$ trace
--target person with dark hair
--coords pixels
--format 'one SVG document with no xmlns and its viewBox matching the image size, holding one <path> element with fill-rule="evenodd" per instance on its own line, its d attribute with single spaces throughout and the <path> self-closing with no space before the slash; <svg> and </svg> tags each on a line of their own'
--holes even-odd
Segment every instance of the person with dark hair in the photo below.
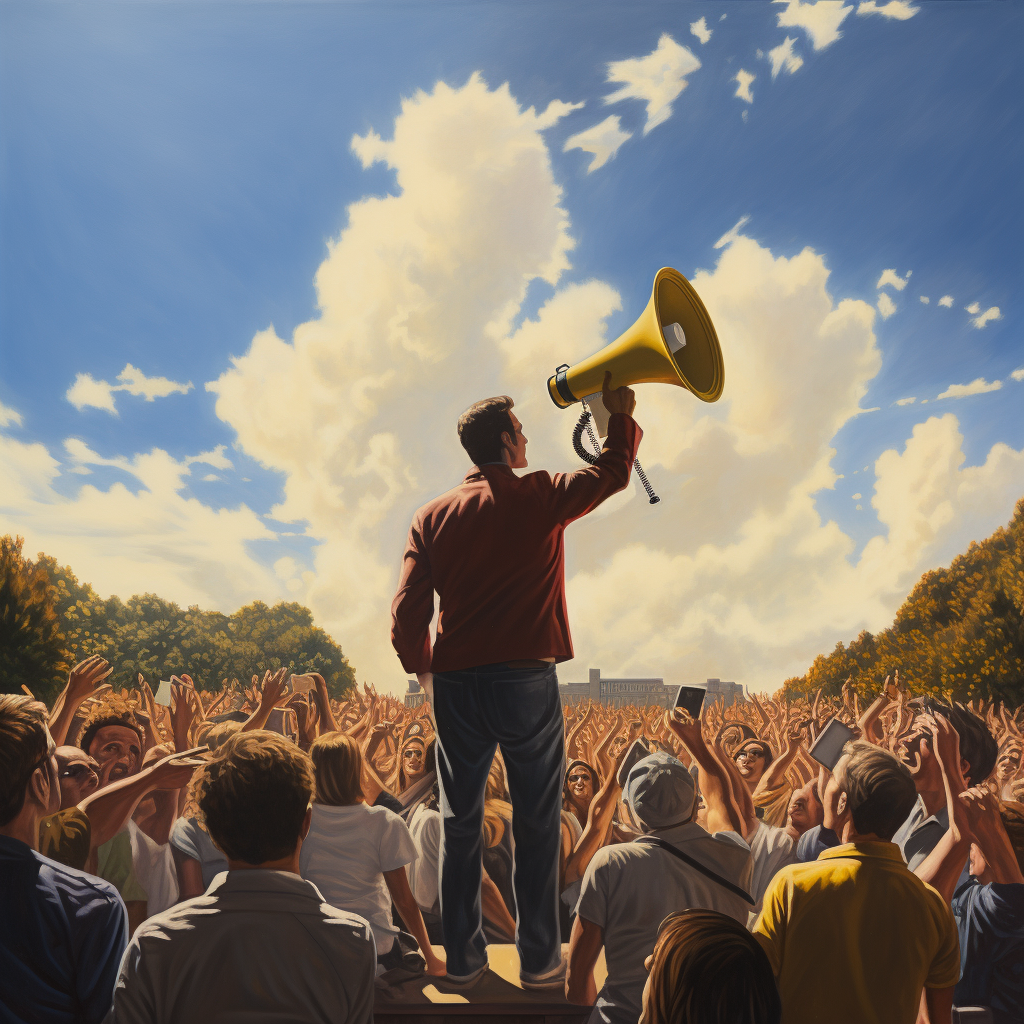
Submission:
<svg viewBox="0 0 1024 1024">
<path fill-rule="evenodd" d="M 315 885 L 299 877 L 299 861 L 303 838 L 308 833 L 315 780 L 309 755 L 277 733 L 255 730 L 235 734 L 214 753 L 199 778 L 198 803 L 209 833 L 228 858 L 228 871 L 217 876 L 207 892 L 146 921 L 137 931 L 124 956 L 114 993 L 110 1024 L 182 1024 L 274 1019 L 359 1024 L 372 1022 L 376 954 L 372 933 L 366 920 L 328 905 Z"/>
<path fill-rule="evenodd" d="M 986 1007 L 994 1024 L 1016 1024 L 1024 1014 L 1024 808 L 1011 804 L 1000 805 L 994 794 L 982 787 L 968 787 L 960 770 L 961 759 L 957 733 L 945 718 L 935 715 L 928 720 L 932 739 L 930 745 L 941 767 L 946 790 L 950 828 L 915 872 L 918 876 L 935 887 L 950 904 L 958 927 L 961 951 L 961 977 L 953 995 L 957 1007 Z M 965 856 L 969 856 L 970 874 L 966 883 L 958 881 Z"/>
<path fill-rule="evenodd" d="M 37 851 L 41 820 L 58 810 L 60 797 L 54 744 L 47 727 L 47 710 L 43 704 L 23 695 L 0 695 L 0 1004 L 4 1021 L 13 1024 L 90 1024 L 101 1021 L 107 1012 L 120 958 L 128 938 L 126 909 L 115 889 L 106 882 L 44 857 Z"/>
<path fill-rule="evenodd" d="M 841 845 L 822 853 L 816 862 L 787 866 L 776 875 L 764 896 L 763 908 L 753 930 L 766 951 L 778 981 L 786 1024 L 872 1024 L 915 1024 L 923 990 L 931 1024 L 949 1024 L 953 989 L 959 978 L 960 962 L 956 924 L 942 896 L 910 872 L 892 838 L 915 801 L 914 781 L 907 767 L 886 751 L 867 742 L 848 741 L 825 789 L 824 824 L 839 837 Z"/>
<path fill-rule="evenodd" d="M 756 939 L 732 918 L 712 910 L 686 909 L 669 915 L 661 923 L 653 952 L 645 963 L 649 973 L 643 996 L 643 1009 L 639 1024 L 780 1024 L 782 1011 L 780 997 L 768 958 Z"/>
<path fill-rule="evenodd" d="M 130 706 L 123 698 L 108 695 L 86 718 L 78 743 L 79 747 L 98 762 L 103 782 L 113 782 L 137 773 L 141 767 L 143 754 L 146 748 L 143 730 L 134 717 Z"/>
<path fill-rule="evenodd" d="M 444 835 L 441 850 L 440 904 L 451 985 L 469 987 L 485 974 L 487 963 L 481 908 L 482 825 L 487 772 L 499 744 L 505 762 L 514 815 L 517 936 L 522 984 L 528 988 L 561 988 L 564 976 L 558 921 L 561 795 L 564 754 L 563 720 L 555 663 L 573 658 L 564 587 L 564 529 L 627 485 L 642 433 L 631 415 L 636 401 L 630 388 L 611 389 L 611 373 L 605 375 L 602 401 L 610 414 L 606 444 L 596 463 L 569 474 L 514 473 L 527 467 L 527 439 L 506 395 L 474 404 L 459 420 L 459 437 L 474 466 L 459 486 L 417 510 L 411 525 L 392 611 L 392 642 L 406 671 L 415 675 L 431 701 L 435 722 Z M 435 589 L 441 599 L 435 641 L 430 643 Z"/>
</svg>

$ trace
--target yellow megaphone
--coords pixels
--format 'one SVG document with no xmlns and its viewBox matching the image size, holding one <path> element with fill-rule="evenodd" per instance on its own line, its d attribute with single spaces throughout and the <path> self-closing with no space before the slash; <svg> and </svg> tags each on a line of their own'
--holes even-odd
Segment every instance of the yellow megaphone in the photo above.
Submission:
<svg viewBox="0 0 1024 1024">
<path fill-rule="evenodd" d="M 563 364 L 548 381 L 549 394 L 556 405 L 565 408 L 601 391 L 605 372 L 611 370 L 613 387 L 645 383 L 664 383 L 686 388 L 702 401 L 713 402 L 721 396 L 724 384 L 724 369 L 722 353 L 714 326 L 700 298 L 688 280 L 675 269 L 666 267 L 657 272 L 648 306 L 630 328 L 600 351 L 571 367 Z"/>
</svg>

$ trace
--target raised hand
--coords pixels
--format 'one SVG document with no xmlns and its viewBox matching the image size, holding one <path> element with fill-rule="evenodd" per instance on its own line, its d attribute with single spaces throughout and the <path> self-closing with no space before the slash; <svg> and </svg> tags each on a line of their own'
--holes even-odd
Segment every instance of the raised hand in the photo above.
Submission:
<svg viewBox="0 0 1024 1024">
<path fill-rule="evenodd" d="M 76 702 L 76 708 L 99 687 L 101 683 L 111 675 L 113 668 L 105 659 L 98 655 L 94 655 L 75 665 L 70 671 L 67 686 L 67 700 Z"/>
<path fill-rule="evenodd" d="M 610 370 L 606 370 L 602 385 L 602 400 L 609 414 L 622 413 L 631 416 L 635 408 L 635 394 L 630 388 L 624 386 L 611 389 L 612 375 Z"/>
<path fill-rule="evenodd" d="M 259 698 L 259 711 L 267 711 L 271 710 L 287 698 L 285 692 L 290 671 L 288 667 L 284 667 L 272 672 L 268 669 L 265 673 Z"/>
</svg>

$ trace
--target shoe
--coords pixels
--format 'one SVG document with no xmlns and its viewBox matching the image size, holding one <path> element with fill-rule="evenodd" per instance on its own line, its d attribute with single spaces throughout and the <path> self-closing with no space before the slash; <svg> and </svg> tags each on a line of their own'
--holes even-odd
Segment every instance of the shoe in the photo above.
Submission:
<svg viewBox="0 0 1024 1024">
<path fill-rule="evenodd" d="M 456 976 L 448 974 L 443 978 L 436 978 L 435 983 L 442 984 L 447 988 L 455 990 L 464 990 L 472 987 L 485 975 L 490 966 L 486 963 L 476 971 L 466 976 Z"/>
<path fill-rule="evenodd" d="M 550 970 L 541 974 L 534 974 L 520 973 L 520 980 L 523 988 L 529 990 L 560 990 L 564 989 L 566 977 L 567 961 L 563 956 L 558 965 Z"/>
</svg>

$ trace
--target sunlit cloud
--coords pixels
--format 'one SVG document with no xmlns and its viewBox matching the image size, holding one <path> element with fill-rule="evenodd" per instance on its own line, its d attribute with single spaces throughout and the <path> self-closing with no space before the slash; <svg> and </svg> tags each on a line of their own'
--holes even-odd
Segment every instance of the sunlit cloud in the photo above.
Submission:
<svg viewBox="0 0 1024 1024">
<path fill-rule="evenodd" d="M 883 292 L 878 296 L 877 307 L 879 312 L 883 319 L 887 319 L 897 311 L 897 307 L 891 298 L 887 293 Z"/>
<path fill-rule="evenodd" d="M 606 105 L 636 98 L 646 103 L 647 118 L 643 132 L 645 136 L 655 127 L 668 120 L 673 110 L 672 103 L 687 86 L 686 76 L 701 68 L 701 62 L 688 48 L 680 45 L 668 33 L 663 33 L 655 50 L 646 56 L 612 62 L 608 64 L 607 81 L 611 83 L 623 83 L 621 88 L 604 98 Z"/>
<path fill-rule="evenodd" d="M 904 406 L 913 404 L 917 399 L 914 397 L 906 397 L 896 401 L 894 404 L 898 406 Z"/>
<path fill-rule="evenodd" d="M 742 69 L 740 69 L 734 79 L 738 84 L 735 96 L 749 103 L 753 103 L 753 96 L 750 87 L 756 76 Z"/>
<path fill-rule="evenodd" d="M 1002 388 L 1002 382 L 997 380 L 989 383 L 980 377 L 968 384 L 954 384 L 938 395 L 936 400 L 951 398 L 960 398 L 997 391 Z"/>
<path fill-rule="evenodd" d="M 20 426 L 23 421 L 21 414 L 15 410 L 0 403 L 0 427 L 6 427 L 12 425 Z"/>
<path fill-rule="evenodd" d="M 990 321 L 1003 319 L 999 307 L 992 306 L 973 318 L 971 322 L 976 329 L 982 329 Z M 974 313 L 978 313 L 977 304 L 973 304 L 976 308 L 970 311 Z"/>
<path fill-rule="evenodd" d="M 952 307 L 954 301 L 953 296 L 949 295 L 943 295 L 938 301 L 938 305 L 948 308 Z"/>
<path fill-rule="evenodd" d="M 117 415 L 114 392 L 125 392 L 133 396 L 142 397 L 148 402 L 177 393 L 185 394 L 193 388 L 192 382 L 180 383 L 164 377 L 149 377 L 129 362 L 117 377 L 119 384 L 111 384 L 104 380 L 97 380 L 87 373 L 79 373 L 64 397 L 79 410 L 88 407 L 95 407 Z"/>
<path fill-rule="evenodd" d="M 930 298 L 922 295 L 918 298 L 921 303 L 926 305 L 930 303 Z"/>
<path fill-rule="evenodd" d="M 1010 376 L 1013 380 L 1018 382 L 1024 380 L 1024 367 L 1020 367 L 1011 372 Z"/>
<path fill-rule="evenodd" d="M 886 269 L 882 273 L 876 285 L 876 289 L 880 289 L 886 286 L 891 286 L 898 291 L 902 291 L 906 286 L 910 277 L 912 272 L 908 271 L 905 277 L 901 278 L 894 269 Z"/>
<path fill-rule="evenodd" d="M 706 44 L 710 39 L 714 31 L 707 27 L 706 18 L 702 16 L 700 19 L 690 24 L 690 28 L 691 34 L 698 38 L 702 45 Z"/>
<path fill-rule="evenodd" d="M 770 61 L 772 66 L 772 79 L 776 78 L 783 69 L 791 74 L 795 73 L 804 63 L 802 58 L 795 54 L 793 47 L 796 40 L 792 37 L 787 36 L 783 42 L 768 52 L 767 57 Z"/>
<path fill-rule="evenodd" d="M 913 17 L 921 9 L 906 0 L 890 0 L 886 3 L 880 5 L 874 0 L 863 0 L 857 7 L 858 16 L 879 15 L 890 19 L 907 20 Z"/>
<path fill-rule="evenodd" d="M 818 0 L 818 2 L 802 2 L 802 0 L 774 0 L 775 3 L 786 3 L 786 9 L 778 13 L 778 26 L 786 28 L 792 27 L 802 29 L 811 40 L 815 50 L 821 50 L 841 37 L 840 26 L 845 19 L 855 9 L 838 0 Z"/>
<path fill-rule="evenodd" d="M 603 166 L 614 156 L 623 143 L 633 136 L 629 132 L 622 130 L 619 116 L 611 115 L 599 124 L 569 137 L 562 148 L 564 152 L 574 149 L 579 149 L 594 155 L 587 169 L 587 173 L 591 173 Z"/>
</svg>

